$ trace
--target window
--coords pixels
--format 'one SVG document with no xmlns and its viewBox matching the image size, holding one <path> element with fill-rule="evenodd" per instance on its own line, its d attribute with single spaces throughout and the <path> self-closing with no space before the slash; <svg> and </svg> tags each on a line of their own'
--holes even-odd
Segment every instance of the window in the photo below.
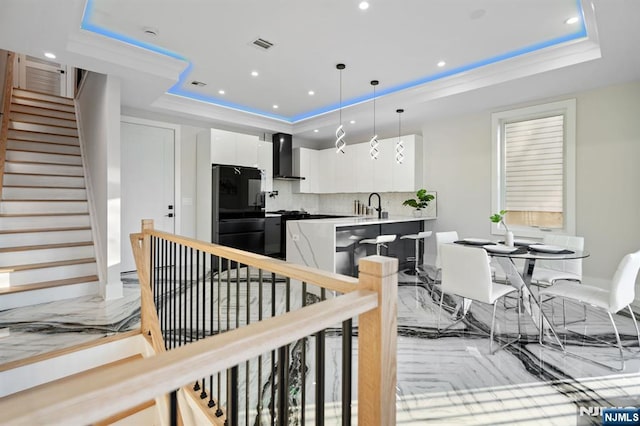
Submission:
<svg viewBox="0 0 640 426">
<path fill-rule="evenodd" d="M 492 114 L 492 213 L 506 209 L 506 223 L 517 236 L 540 237 L 549 233 L 567 234 L 571 235 L 575 234 L 575 99 L 564 101 L 507 111 Z M 498 234 L 504 233 L 493 224 L 492 232 Z"/>
</svg>

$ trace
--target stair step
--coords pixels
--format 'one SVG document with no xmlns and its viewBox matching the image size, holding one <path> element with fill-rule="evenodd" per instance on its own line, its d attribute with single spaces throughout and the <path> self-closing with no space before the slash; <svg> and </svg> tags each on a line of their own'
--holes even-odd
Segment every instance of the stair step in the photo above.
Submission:
<svg viewBox="0 0 640 426">
<path fill-rule="evenodd" d="M 71 113 L 54 109 L 23 105 L 16 103 L 12 103 L 11 108 L 11 112 L 24 113 L 57 118 L 71 120 L 76 120 L 76 116 L 75 113 Z"/>
<path fill-rule="evenodd" d="M 76 128 L 61 127 L 49 125 L 35 124 L 26 122 L 16 121 L 9 121 L 9 129 L 14 130 L 18 130 L 34 132 L 55 135 L 60 135 L 76 137 L 78 136 L 78 132 Z"/>
<path fill-rule="evenodd" d="M 50 142 L 75 146 L 79 146 L 79 141 L 77 137 L 61 135 L 55 135 L 44 133 L 20 130 L 9 129 L 8 134 L 8 139 L 20 140 L 38 142 Z"/>
<path fill-rule="evenodd" d="M 28 123 L 32 124 L 49 125 L 53 126 L 66 128 L 77 129 L 77 124 L 75 119 L 65 119 L 34 114 L 24 113 L 19 112 L 11 111 L 10 116 L 10 120 L 14 122 Z"/>
<path fill-rule="evenodd" d="M 43 163 L 27 162 L 20 162 L 6 161 L 5 166 L 5 173 L 45 174 L 47 175 L 66 176 L 71 176 L 82 177 L 84 174 L 83 167 L 76 165 L 64 165 Z"/>
<path fill-rule="evenodd" d="M 19 162 L 30 162 L 39 163 L 56 164 L 75 165 L 82 166 L 82 158 L 78 155 L 72 155 L 48 153 L 14 150 L 8 149 L 6 152 L 6 161 Z"/>
<path fill-rule="evenodd" d="M 40 229 L 63 228 L 85 226 L 91 226 L 89 214 L 63 215 L 0 215 L 0 230 L 5 231 L 16 229 Z"/>
<path fill-rule="evenodd" d="M 85 200 L 5 200 L 0 205 L 0 214 L 25 214 L 30 215 L 39 214 L 43 215 L 60 213 L 67 214 L 71 214 L 88 213 L 88 202 Z"/>
<path fill-rule="evenodd" d="M 91 227 L 68 227 L 66 228 L 25 229 L 17 229 L 6 231 L 0 231 L 0 248 L 12 247 L 22 245 L 52 244 L 67 243 L 86 241 L 90 241 L 92 237 Z"/>
<path fill-rule="evenodd" d="M 92 239 L 93 235 L 90 228 L 65 228 L 67 229 L 57 230 L 45 229 L 44 231 L 32 230 L 24 231 L 16 230 L 7 234 L 1 234 L 0 241 L 0 248 L 11 247 L 22 245 L 53 244 L 70 243 L 74 243 L 82 241 L 88 241 Z"/>
<path fill-rule="evenodd" d="M 71 261 L 48 262 L 39 264 L 21 265 L 10 267 L 4 267 L 0 268 L 0 294 L 2 294 L 3 287 L 11 287 L 29 285 L 56 280 L 63 280 L 72 278 L 92 276 L 97 275 L 97 267 L 94 258 L 88 258 Z"/>
<path fill-rule="evenodd" d="M 27 246 L 25 250 L 11 251 L 7 251 L 11 248 L 5 248 L 0 251 L 0 271 L 6 268 L 2 265 L 14 265 L 10 268 L 15 268 L 15 266 L 37 264 L 50 262 L 67 261 L 90 258 L 95 257 L 93 242 L 72 243 L 54 245 L 32 246 Z"/>
<path fill-rule="evenodd" d="M 74 277 L 35 282 L 29 282 L 22 284 L 14 284 L 10 286 L 0 287 L 0 295 L 21 292 L 37 290 L 48 288 L 78 284 L 95 282 L 97 286 L 99 282 L 97 274 L 90 274 L 92 275 L 78 276 Z"/>
<path fill-rule="evenodd" d="M 52 109 L 64 112 L 75 113 L 75 107 L 71 105 L 64 105 L 59 103 L 53 102 L 44 101 L 28 98 L 24 98 L 19 96 L 15 96 L 15 91 L 11 102 L 19 105 L 35 107 L 42 108 Z"/>
<path fill-rule="evenodd" d="M 49 187 L 51 186 L 69 188 L 85 188 L 85 181 L 83 176 L 63 176 L 55 175 L 35 174 L 13 173 L 5 173 L 3 181 L 5 185 L 12 186 L 34 186 Z"/>
<path fill-rule="evenodd" d="M 7 150 L 14 150 L 34 152 L 62 154 L 71 155 L 81 155 L 80 145 L 75 146 L 63 144 L 59 144 L 47 142 L 35 142 L 16 140 L 9 139 L 7 142 Z"/>
<path fill-rule="evenodd" d="M 75 227 L 70 227 L 48 228 L 30 228 L 18 229 L 0 230 L 0 235 L 6 236 L 12 234 L 22 234 L 35 233 L 58 232 L 71 231 L 86 230 L 90 230 L 90 227 L 80 226 Z"/>
<path fill-rule="evenodd" d="M 0 254 L 7 253 L 23 251 L 45 250 L 61 248 L 80 247 L 88 246 L 93 245 L 92 241 L 83 240 L 85 241 L 57 243 L 44 244 L 42 243 L 30 245 L 24 245 L 23 241 L 22 245 L 18 245 L 10 247 L 6 247 L 0 248 Z"/>
<path fill-rule="evenodd" d="M 17 88 L 13 88 L 13 96 L 17 97 L 30 99 L 44 101 L 70 106 L 74 106 L 74 101 L 72 98 L 60 96 L 25 89 Z"/>
<path fill-rule="evenodd" d="M 86 189 L 82 188 L 70 188 L 48 187 L 41 186 L 39 187 L 24 187 L 4 186 L 2 194 L 3 200 L 87 200 L 87 196 Z"/>
</svg>

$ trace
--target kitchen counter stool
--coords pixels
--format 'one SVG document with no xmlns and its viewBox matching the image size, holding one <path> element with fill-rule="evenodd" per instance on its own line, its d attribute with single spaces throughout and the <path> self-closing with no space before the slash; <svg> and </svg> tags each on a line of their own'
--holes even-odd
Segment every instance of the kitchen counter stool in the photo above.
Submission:
<svg viewBox="0 0 640 426">
<path fill-rule="evenodd" d="M 376 244 L 376 255 L 380 255 L 381 247 L 389 248 L 385 243 L 389 243 L 395 241 L 397 236 L 394 234 L 390 235 L 380 235 L 374 238 L 363 239 L 358 243 L 363 244 Z"/>
<path fill-rule="evenodd" d="M 416 234 L 401 235 L 400 239 L 409 239 L 415 241 L 415 249 L 414 256 L 406 258 L 409 262 L 413 260 L 415 262 L 414 269 L 407 271 L 407 274 L 419 276 L 420 272 L 420 257 L 419 252 L 420 242 L 424 240 L 432 235 L 432 231 L 422 231 Z"/>
</svg>

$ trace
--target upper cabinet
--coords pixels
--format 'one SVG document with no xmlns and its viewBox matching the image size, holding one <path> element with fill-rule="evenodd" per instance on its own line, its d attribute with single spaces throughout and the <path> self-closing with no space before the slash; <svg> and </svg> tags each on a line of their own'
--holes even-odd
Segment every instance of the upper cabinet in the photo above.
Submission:
<svg viewBox="0 0 640 426">
<path fill-rule="evenodd" d="M 396 162 L 395 153 L 397 138 L 379 139 L 379 155 L 377 160 L 371 159 L 369 143 L 351 144 L 346 146 L 345 154 L 336 154 L 333 148 L 322 150 L 313 150 L 305 148 L 298 148 L 294 150 L 294 163 L 295 171 L 307 179 L 293 185 L 293 191 L 301 193 L 349 193 L 384 192 L 412 192 L 418 189 L 422 184 L 422 138 L 418 135 L 404 135 L 402 139 L 404 146 L 404 159 L 402 165 Z"/>
<path fill-rule="evenodd" d="M 199 169 L 203 169 L 205 174 L 210 170 L 212 164 L 231 165 L 260 168 L 263 172 L 262 191 L 272 191 L 273 164 L 272 159 L 272 143 L 259 140 L 257 136 L 231 132 L 215 129 L 210 129 L 197 134 L 197 164 Z"/>
</svg>

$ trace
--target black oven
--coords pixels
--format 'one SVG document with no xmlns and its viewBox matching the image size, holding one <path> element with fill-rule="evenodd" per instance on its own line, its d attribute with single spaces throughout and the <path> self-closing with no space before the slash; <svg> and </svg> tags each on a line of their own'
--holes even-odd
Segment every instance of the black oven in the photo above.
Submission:
<svg viewBox="0 0 640 426">
<path fill-rule="evenodd" d="M 262 254 L 264 250 L 264 225 L 265 221 L 264 194 L 261 189 L 263 175 L 259 169 L 247 167 L 222 165 L 212 165 L 212 242 L 231 247 Z"/>
</svg>

